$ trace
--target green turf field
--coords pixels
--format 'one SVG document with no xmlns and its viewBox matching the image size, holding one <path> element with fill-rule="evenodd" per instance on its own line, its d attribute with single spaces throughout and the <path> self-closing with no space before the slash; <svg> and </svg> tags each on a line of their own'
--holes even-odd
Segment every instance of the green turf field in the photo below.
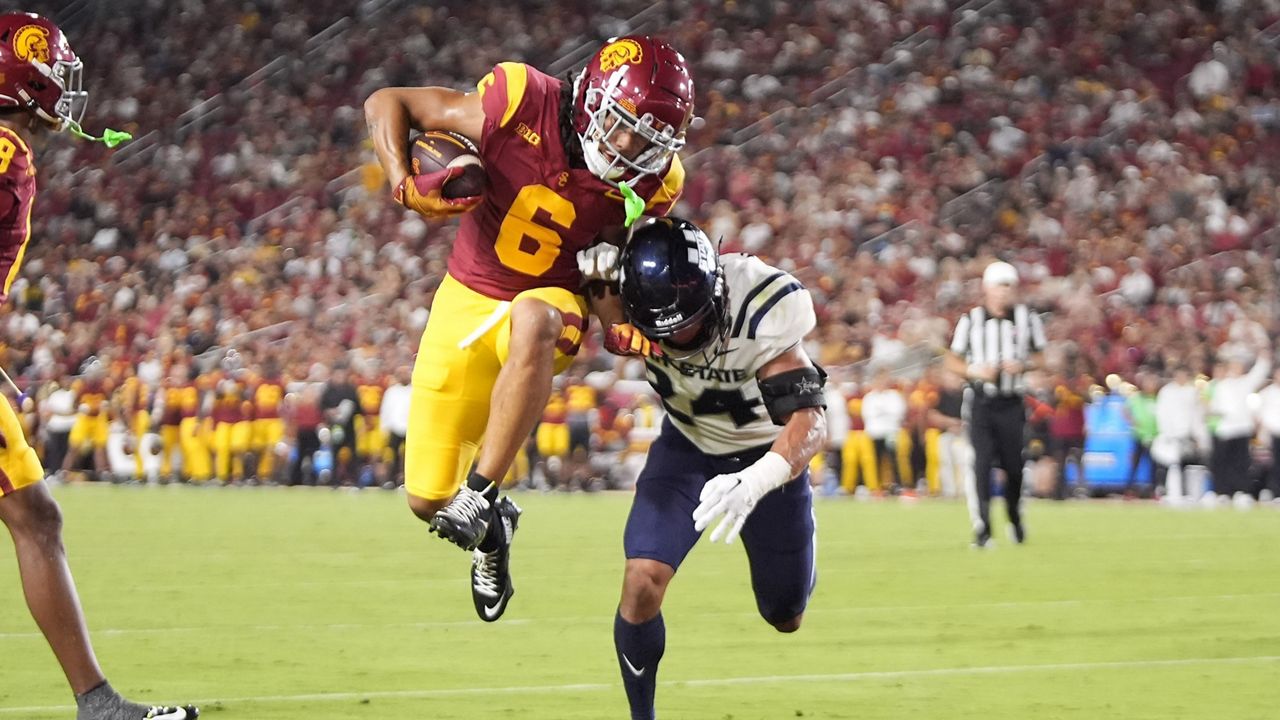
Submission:
<svg viewBox="0 0 1280 720">
<path fill-rule="evenodd" d="M 668 643 L 659 689 L 660 716 L 669 720 L 818 718 L 1087 719 L 1275 718 L 1280 691 L 1280 511 L 1174 511 L 1143 503 L 1034 503 L 1028 511 L 1031 544 L 978 553 L 967 547 L 966 513 L 959 503 L 867 503 L 831 499 L 818 504 L 820 584 L 801 632 L 781 636 L 756 617 L 741 549 L 703 543 L 677 577 L 666 604 Z M 213 719 L 482 718 L 595 719 L 628 717 L 613 654 L 611 630 L 621 565 L 621 535 L 628 495 L 519 495 L 525 512 L 513 561 L 518 592 L 505 618 L 492 627 L 475 620 L 468 595 L 466 555 L 424 532 L 395 493 L 328 490 L 70 487 L 55 490 L 68 517 L 66 537 L 100 655 L 115 686 L 139 698 L 169 701 L 198 699 Z M 5 546 L 0 563 L 0 720 L 74 717 L 61 676 L 22 604 L 12 552 Z"/>
</svg>

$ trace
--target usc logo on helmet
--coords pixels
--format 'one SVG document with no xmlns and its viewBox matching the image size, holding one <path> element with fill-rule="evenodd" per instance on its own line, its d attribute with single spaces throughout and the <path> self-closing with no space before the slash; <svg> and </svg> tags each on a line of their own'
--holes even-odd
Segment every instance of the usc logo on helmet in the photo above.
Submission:
<svg viewBox="0 0 1280 720">
<path fill-rule="evenodd" d="M 643 58 L 642 48 L 636 41 L 629 39 L 623 39 L 612 42 L 603 49 L 600 54 L 600 71 L 609 72 L 620 67 L 625 64 L 639 64 Z"/>
<path fill-rule="evenodd" d="M 14 35 L 14 51 L 18 58 L 24 61 L 30 61 L 34 60 L 44 64 L 48 64 L 51 56 L 49 44 L 49 31 L 42 27 L 37 25 L 28 25 L 19 29 Z"/>
</svg>

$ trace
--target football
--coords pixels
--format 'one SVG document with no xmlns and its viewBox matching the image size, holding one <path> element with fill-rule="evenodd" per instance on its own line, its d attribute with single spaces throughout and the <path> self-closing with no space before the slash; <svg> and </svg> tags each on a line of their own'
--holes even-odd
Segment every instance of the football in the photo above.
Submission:
<svg viewBox="0 0 1280 720">
<path fill-rule="evenodd" d="M 441 130 L 432 130 L 421 133 L 411 140 L 410 149 L 411 172 L 416 175 L 434 172 L 451 167 L 464 166 L 463 173 L 449 181 L 442 190 L 444 198 L 457 198 L 481 195 L 484 189 L 485 176 L 477 148 L 471 140 L 460 134 Z"/>
</svg>

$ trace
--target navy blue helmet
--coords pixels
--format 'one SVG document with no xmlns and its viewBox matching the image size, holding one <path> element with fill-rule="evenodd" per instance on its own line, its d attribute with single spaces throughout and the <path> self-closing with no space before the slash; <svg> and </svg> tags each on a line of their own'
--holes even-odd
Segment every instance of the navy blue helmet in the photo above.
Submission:
<svg viewBox="0 0 1280 720">
<path fill-rule="evenodd" d="M 727 290 L 715 247 L 703 231 L 687 220 L 669 217 L 653 219 L 636 228 L 621 254 L 619 274 L 620 293 L 628 321 L 651 340 L 661 341 L 668 347 L 691 355 L 708 349 L 714 342 L 723 340 L 728 326 Z"/>
</svg>

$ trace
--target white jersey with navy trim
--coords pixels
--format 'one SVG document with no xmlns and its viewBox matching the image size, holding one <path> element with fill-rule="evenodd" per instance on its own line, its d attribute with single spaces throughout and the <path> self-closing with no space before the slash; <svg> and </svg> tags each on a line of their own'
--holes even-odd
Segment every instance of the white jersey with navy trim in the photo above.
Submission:
<svg viewBox="0 0 1280 720">
<path fill-rule="evenodd" d="M 760 368 L 800 342 L 817 324 L 810 294 L 794 277 L 744 252 L 720 256 L 728 293 L 729 331 L 727 340 L 716 357 L 700 354 L 681 361 L 666 356 L 647 360 L 648 379 L 660 396 L 675 427 L 701 450 L 711 455 L 725 455 L 769 444 L 780 434 L 781 428 L 771 422 L 755 377 Z M 664 351 L 679 353 L 663 346 Z"/>
</svg>

